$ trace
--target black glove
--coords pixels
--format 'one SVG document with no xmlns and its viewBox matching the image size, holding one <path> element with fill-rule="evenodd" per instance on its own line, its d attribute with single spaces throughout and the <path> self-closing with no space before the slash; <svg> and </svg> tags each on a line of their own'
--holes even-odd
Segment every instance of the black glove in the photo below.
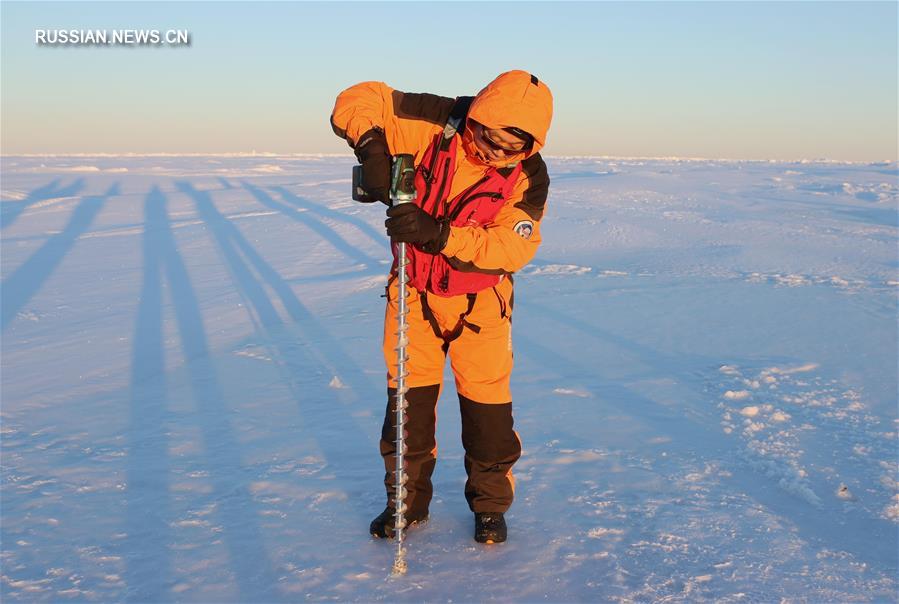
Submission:
<svg viewBox="0 0 899 604">
<path fill-rule="evenodd" d="M 371 198 L 381 201 L 390 206 L 389 193 L 391 174 L 391 157 L 383 131 L 378 128 L 372 128 L 361 135 L 354 148 L 355 154 L 362 166 L 362 186 Z"/>
<path fill-rule="evenodd" d="M 385 223 L 388 234 L 394 242 L 416 243 L 422 251 L 432 254 L 437 254 L 445 247 L 450 231 L 448 219 L 436 219 L 413 203 L 405 203 L 394 206 L 387 210 L 388 218 Z"/>
</svg>

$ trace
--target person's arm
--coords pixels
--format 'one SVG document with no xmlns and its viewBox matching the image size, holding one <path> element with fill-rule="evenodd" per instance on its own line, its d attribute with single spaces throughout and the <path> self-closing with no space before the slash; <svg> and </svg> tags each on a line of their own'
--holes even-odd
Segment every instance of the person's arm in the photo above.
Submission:
<svg viewBox="0 0 899 604">
<path fill-rule="evenodd" d="M 337 135 L 345 139 L 354 150 L 357 143 L 371 130 L 382 132 L 390 154 L 412 153 L 418 162 L 436 132 L 442 131 L 455 99 L 424 93 L 405 93 L 394 89 L 382 82 L 363 82 L 350 87 L 338 95 L 331 117 L 332 128 Z"/>
<path fill-rule="evenodd" d="M 450 227 L 446 242 L 441 251 L 453 265 L 460 269 L 491 273 L 510 273 L 518 271 L 530 262 L 541 242 L 540 225 L 548 192 L 549 179 L 545 164 L 538 153 L 522 162 L 522 171 L 510 197 L 491 223 L 480 227 L 456 226 Z"/>
</svg>

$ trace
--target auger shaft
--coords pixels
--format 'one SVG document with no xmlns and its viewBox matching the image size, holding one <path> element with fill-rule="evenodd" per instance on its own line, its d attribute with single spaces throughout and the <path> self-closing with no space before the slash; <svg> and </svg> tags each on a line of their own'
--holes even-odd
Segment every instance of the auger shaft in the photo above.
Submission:
<svg viewBox="0 0 899 604">
<path fill-rule="evenodd" d="M 392 574 L 399 575 L 406 573 L 404 537 L 406 504 L 406 487 L 407 477 L 405 471 L 405 412 L 408 406 L 405 397 L 407 391 L 406 350 L 408 342 L 407 306 L 408 286 L 406 243 L 400 241 L 397 245 L 398 292 L 397 327 L 397 362 L 396 415 L 396 437 L 395 496 L 395 511 L 394 528 L 397 547 Z M 393 204 L 410 203 L 415 200 L 414 175 L 414 160 L 412 155 L 402 154 L 394 157 L 392 171 L 390 196 Z"/>
<path fill-rule="evenodd" d="M 407 278 L 406 267 L 406 243 L 398 243 L 398 250 L 398 276 L 397 358 L 396 426 L 395 511 L 395 535 L 397 548 L 393 570 L 393 574 L 405 574 L 406 568 L 404 543 L 405 513 L 406 509 L 405 498 L 406 493 L 405 484 L 407 479 L 404 466 L 405 440 L 404 430 L 405 426 L 405 410 L 407 406 L 405 395 L 407 388 L 405 383 L 406 371 L 406 357 L 407 331 L 406 315 L 408 311 L 406 301 Z"/>
</svg>

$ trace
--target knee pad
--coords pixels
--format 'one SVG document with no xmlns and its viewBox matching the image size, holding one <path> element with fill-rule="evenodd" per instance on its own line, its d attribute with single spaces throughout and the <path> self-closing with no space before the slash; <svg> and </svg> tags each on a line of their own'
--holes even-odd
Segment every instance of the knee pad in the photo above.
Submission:
<svg viewBox="0 0 899 604">
<path fill-rule="evenodd" d="M 406 431 L 405 441 L 409 454 L 428 452 L 434 449 L 436 442 L 435 438 L 436 420 L 436 406 L 440 390 L 440 385 L 435 385 L 409 388 L 405 397 L 408 404 L 406 411 Z M 381 437 L 382 441 L 394 441 L 396 437 L 395 421 L 396 417 L 396 388 L 388 388 L 388 404 L 383 424 Z"/>
<path fill-rule="evenodd" d="M 517 459 L 521 452 L 520 442 L 513 428 L 512 403 L 490 404 L 478 403 L 460 395 L 460 405 L 462 421 L 462 435 L 463 445 L 468 456 L 478 461 L 490 463 Z"/>
</svg>

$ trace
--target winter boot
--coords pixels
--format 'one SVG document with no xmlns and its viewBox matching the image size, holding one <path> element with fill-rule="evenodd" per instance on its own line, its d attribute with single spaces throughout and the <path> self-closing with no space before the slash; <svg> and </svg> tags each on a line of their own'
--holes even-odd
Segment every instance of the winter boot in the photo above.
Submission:
<svg viewBox="0 0 899 604">
<path fill-rule="evenodd" d="M 484 512 L 482 513 L 475 513 L 475 540 L 479 543 L 491 544 L 504 542 L 507 538 L 507 527 L 505 522 L 503 513 L 499 512 Z"/>
<path fill-rule="evenodd" d="M 370 523 L 370 532 L 373 537 L 390 539 L 394 538 L 395 528 L 395 510 L 387 506 L 384 511 Z M 421 515 L 411 515 L 407 514 L 405 518 L 407 529 L 426 523 L 428 519 L 428 513 Z"/>
</svg>

